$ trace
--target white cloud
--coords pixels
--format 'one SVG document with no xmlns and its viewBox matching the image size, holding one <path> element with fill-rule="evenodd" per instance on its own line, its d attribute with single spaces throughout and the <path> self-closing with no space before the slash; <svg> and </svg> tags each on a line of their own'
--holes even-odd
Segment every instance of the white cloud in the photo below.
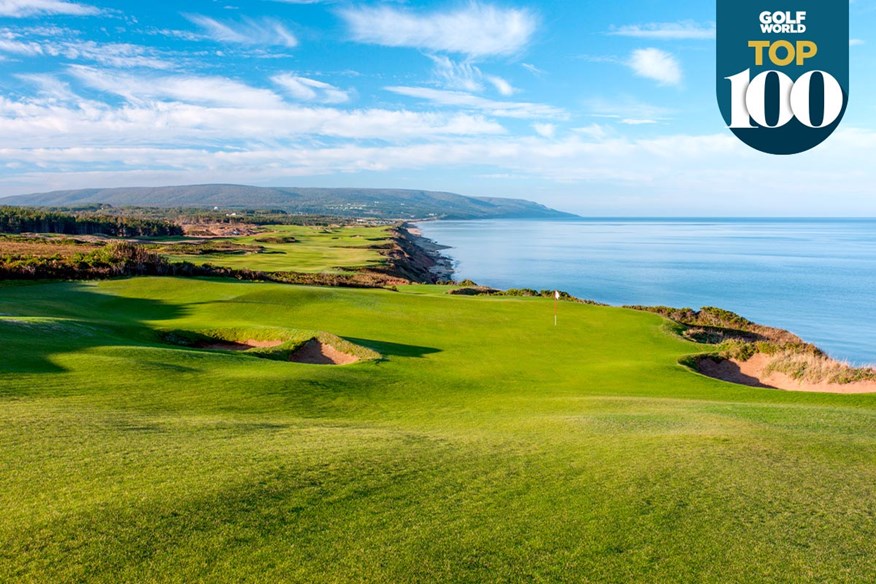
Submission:
<svg viewBox="0 0 876 584">
<path fill-rule="evenodd" d="M 446 89 L 474 92 L 479 92 L 483 90 L 482 80 L 484 76 L 480 69 L 469 61 L 457 62 L 445 56 L 437 55 L 428 55 L 434 64 L 433 75 L 437 84 Z"/>
<path fill-rule="evenodd" d="M 525 102 L 508 102 L 489 99 L 463 92 L 451 91 L 420 87 L 391 86 L 384 89 L 394 93 L 428 101 L 434 104 L 447 107 L 458 107 L 471 110 L 479 110 L 494 116 L 499 117 L 530 119 L 546 118 L 551 119 L 564 119 L 569 116 L 564 110 L 548 105 Z"/>
<path fill-rule="evenodd" d="M 497 76 L 487 76 L 486 78 L 495 88 L 502 96 L 510 96 L 517 92 L 512 85 L 504 79 Z"/>
<path fill-rule="evenodd" d="M 464 7 L 445 12 L 415 13 L 410 10 L 386 6 L 348 8 L 338 12 L 346 23 L 354 40 L 364 43 L 395 47 L 407 47 L 442 52 L 459 53 L 475 57 L 516 54 L 528 45 L 536 29 L 537 19 L 530 11 L 522 9 L 505 9 L 473 2 Z"/>
<path fill-rule="evenodd" d="M 620 120 L 620 123 L 627 125 L 635 126 L 640 125 L 647 125 L 658 124 L 657 120 L 648 119 L 625 118 Z"/>
<path fill-rule="evenodd" d="M 684 21 L 671 23 L 653 23 L 637 25 L 628 25 L 614 28 L 608 33 L 612 35 L 661 40 L 682 40 L 689 39 L 708 40 L 716 38 L 716 28 L 714 23 L 702 24 L 691 21 Z"/>
<path fill-rule="evenodd" d="M 0 38 L 0 52 L 8 53 L 25 56 L 37 56 L 45 54 L 45 49 L 40 43 L 29 41 L 23 41 L 6 39 Z"/>
<path fill-rule="evenodd" d="M 100 10 L 92 6 L 59 0 L 0 0 L 0 16 L 5 17 L 21 18 L 44 15 L 60 15 L 83 16 L 100 14 Z"/>
<path fill-rule="evenodd" d="M 541 136 L 545 138 L 551 139 L 555 137 L 556 133 L 556 127 L 554 124 L 546 123 L 537 123 L 532 126 L 536 133 Z"/>
<path fill-rule="evenodd" d="M 189 31 L 172 29 L 163 29 L 151 28 L 144 31 L 148 34 L 153 36 L 157 35 L 188 41 L 201 41 L 209 38 L 201 34 L 200 34 Z"/>
<path fill-rule="evenodd" d="M 611 133 L 611 129 L 599 124 L 591 124 L 591 125 L 584 127 L 573 128 L 573 132 L 587 137 L 592 140 L 604 140 L 608 138 Z"/>
<path fill-rule="evenodd" d="M 239 22 L 231 22 L 227 23 L 202 15 L 185 15 L 189 20 L 201 28 L 206 36 L 218 42 L 249 45 L 282 46 L 291 48 L 298 45 L 298 41 L 294 34 L 283 24 L 276 20 L 268 18 L 256 19 L 246 18 Z"/>
<path fill-rule="evenodd" d="M 661 85 L 679 85 L 682 80 L 682 71 L 679 62 L 671 53 L 655 48 L 634 50 L 627 64 L 638 76 L 656 81 Z"/>
<path fill-rule="evenodd" d="M 852 38 L 849 42 L 850 46 L 860 46 L 866 44 L 866 43 L 863 39 Z"/>
<path fill-rule="evenodd" d="M 30 57 L 42 56 L 61 57 L 74 61 L 91 61 L 105 66 L 119 68 L 135 68 L 170 69 L 174 67 L 172 63 L 162 58 L 155 49 L 138 45 L 123 43 L 100 44 L 93 41 L 73 41 L 58 39 L 66 31 L 49 29 L 44 30 L 38 29 L 26 31 L 29 35 L 44 37 L 37 40 L 22 40 L 22 35 L 10 29 L 0 29 L 0 52 Z"/>
<path fill-rule="evenodd" d="M 492 86 L 500 95 L 507 96 L 513 95 L 515 91 L 512 85 L 501 77 L 486 74 L 477 66 L 469 60 L 459 62 L 442 55 L 428 55 L 434 64 L 433 71 L 433 76 L 436 84 L 444 89 L 457 90 L 468 92 L 484 92 L 484 81 Z"/>
<path fill-rule="evenodd" d="M 0 101 L 0 146 L 7 148 L 6 154 L 11 158 L 13 150 L 43 149 L 49 143 L 57 150 L 77 150 L 83 144 L 92 149 L 104 149 L 124 146 L 143 148 L 157 145 L 166 150 L 178 149 L 248 151 L 286 147 L 313 148 L 312 139 L 316 137 L 350 140 L 376 140 L 387 143 L 404 144 L 412 141 L 504 134 L 502 126 L 475 115 L 420 113 L 405 111 L 375 110 L 344 111 L 335 109 L 291 106 L 281 109 L 225 108 L 179 103 L 157 103 L 110 108 L 90 102 L 62 107 L 52 101 L 37 105 Z M 355 148 L 355 141 L 338 148 Z"/>
<path fill-rule="evenodd" d="M 589 116 L 614 120 L 627 125 L 639 125 L 647 123 L 657 123 L 669 121 L 676 112 L 667 108 L 653 105 L 628 96 L 620 96 L 609 99 L 605 98 L 592 98 L 585 103 Z"/>
<path fill-rule="evenodd" d="M 89 60 L 108 67 L 121 68 L 134 68 L 138 67 L 165 70 L 175 67 L 172 63 L 159 57 L 153 49 L 126 43 L 99 44 L 92 41 L 72 42 L 63 44 L 62 53 L 66 58 L 73 60 Z"/>
<path fill-rule="evenodd" d="M 221 107 L 278 108 L 283 106 L 282 98 L 270 90 L 255 88 L 231 79 L 220 77 L 175 76 L 154 77 L 134 76 L 82 66 L 73 66 L 70 70 L 73 75 L 91 88 L 121 96 L 133 103 L 138 103 L 153 100 L 165 100 L 204 104 Z"/>
<path fill-rule="evenodd" d="M 67 83 L 51 75 L 45 74 L 21 74 L 16 76 L 22 80 L 30 83 L 38 88 L 38 96 L 52 102 L 70 102 L 77 101 L 78 98 Z"/>
<path fill-rule="evenodd" d="M 349 101 L 349 94 L 345 91 L 327 83 L 320 81 L 287 73 L 274 76 L 270 79 L 276 84 L 284 89 L 287 94 L 301 101 L 315 101 L 330 104 L 343 103 Z"/>
<path fill-rule="evenodd" d="M 532 74 L 539 77 L 544 75 L 546 72 L 532 64 L 528 63 L 522 63 L 521 66 L 526 70 Z"/>
<path fill-rule="evenodd" d="M 460 113 L 427 113 L 373 109 L 347 111 L 329 107 L 304 107 L 287 103 L 271 91 L 248 86 L 236 81 L 217 77 L 156 76 L 145 78 L 77 66 L 70 69 L 73 75 L 88 87 L 125 99 L 121 104 L 85 99 L 73 93 L 62 80 L 44 74 L 24 77 L 41 89 L 37 95 L 17 102 L 0 96 L 0 146 L 11 150 L 40 148 L 46 144 L 73 151 L 83 145 L 93 148 L 132 145 L 143 147 L 159 144 L 168 150 L 179 148 L 227 148 L 247 150 L 269 143 L 280 148 L 297 140 L 311 140 L 315 137 L 344 140 L 378 140 L 400 144 L 414 140 L 505 134 L 501 125 L 482 116 Z"/>
</svg>

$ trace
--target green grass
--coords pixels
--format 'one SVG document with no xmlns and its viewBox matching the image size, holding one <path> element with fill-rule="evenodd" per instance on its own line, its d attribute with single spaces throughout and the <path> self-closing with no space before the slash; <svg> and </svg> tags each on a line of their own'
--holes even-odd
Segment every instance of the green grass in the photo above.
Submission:
<svg viewBox="0 0 876 584">
<path fill-rule="evenodd" d="M 228 238 L 222 240 L 240 244 L 261 246 L 265 248 L 264 253 L 235 255 L 221 254 L 187 255 L 177 254 L 168 256 L 174 261 L 188 261 L 238 269 L 248 269 L 267 272 L 290 271 L 313 273 L 324 272 L 335 273 L 345 270 L 380 266 L 384 260 L 376 247 L 390 242 L 389 227 L 334 227 L 279 225 L 266 226 L 266 231 L 253 236 Z M 261 241 L 267 239 L 281 239 L 290 236 L 296 238 L 297 243 L 276 243 Z"/>
<path fill-rule="evenodd" d="M 876 576 L 876 397 L 798 394 L 734 386 L 698 375 L 676 364 L 681 356 L 701 349 L 671 334 L 659 315 L 563 302 L 558 327 L 553 327 L 550 299 L 451 297 L 441 288 L 417 286 L 398 291 L 311 288 L 217 281 L 142 278 L 101 283 L 0 284 L 0 581 L 315 582 L 868 582 Z M 305 365 L 161 344 L 161 330 L 247 330 L 262 328 L 325 331 L 381 353 L 383 360 L 342 367 Z"/>
</svg>

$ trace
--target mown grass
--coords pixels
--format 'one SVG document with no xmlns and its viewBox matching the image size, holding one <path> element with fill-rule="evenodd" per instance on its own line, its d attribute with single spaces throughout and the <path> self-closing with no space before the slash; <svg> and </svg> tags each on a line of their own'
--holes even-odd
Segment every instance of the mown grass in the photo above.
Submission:
<svg viewBox="0 0 876 584">
<path fill-rule="evenodd" d="M 255 235 L 221 239 L 238 245 L 259 246 L 264 248 L 264 252 L 243 254 L 214 253 L 182 254 L 175 251 L 168 256 L 175 261 L 188 261 L 238 269 L 246 269 L 268 272 L 289 271 L 311 273 L 321 272 L 336 273 L 343 270 L 378 267 L 384 263 L 385 258 L 380 255 L 379 247 L 387 245 L 390 241 L 389 227 L 354 226 L 339 226 L 335 227 L 315 226 L 272 225 L 265 227 L 266 231 Z M 295 242 L 285 243 L 283 239 L 294 238 Z"/>
<path fill-rule="evenodd" d="M 556 328 L 551 300 L 528 298 L 453 297 L 440 287 L 414 286 L 401 291 L 333 289 L 216 281 L 142 278 L 94 283 L 0 284 L 0 509 L 0 581 L 426 582 L 543 581 L 599 582 L 867 582 L 876 577 L 876 397 L 790 393 L 734 386 L 692 373 L 676 362 L 699 347 L 675 336 L 657 314 L 562 302 Z M 338 367 L 295 364 L 163 344 L 160 331 L 226 329 L 241 333 L 263 328 L 325 331 L 381 353 L 385 360 Z"/>
</svg>

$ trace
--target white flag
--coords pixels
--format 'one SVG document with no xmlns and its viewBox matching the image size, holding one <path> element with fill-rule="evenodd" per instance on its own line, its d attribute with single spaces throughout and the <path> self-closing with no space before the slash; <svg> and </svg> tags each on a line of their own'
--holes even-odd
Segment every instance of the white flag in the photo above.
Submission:
<svg viewBox="0 0 876 584">
<path fill-rule="evenodd" d="M 555 290 L 555 295 L 554 295 L 556 300 L 559 300 L 560 298 L 560 292 L 557 290 Z"/>
</svg>

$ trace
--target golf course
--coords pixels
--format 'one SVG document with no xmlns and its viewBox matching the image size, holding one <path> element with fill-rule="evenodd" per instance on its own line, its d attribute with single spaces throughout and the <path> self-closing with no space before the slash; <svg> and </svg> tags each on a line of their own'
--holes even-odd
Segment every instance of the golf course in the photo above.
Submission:
<svg viewBox="0 0 876 584">
<path fill-rule="evenodd" d="M 561 301 L 555 327 L 553 299 L 453 296 L 449 286 L 410 285 L 393 290 L 309 287 L 203 278 L 140 277 L 88 282 L 0 282 L 0 564 L 0 582 L 865 582 L 876 578 L 876 396 L 784 392 L 735 385 L 698 375 L 677 361 L 705 349 L 674 334 L 671 322 L 655 314 Z M 312 338 L 330 339 L 362 358 L 343 367 L 294 362 L 276 355 Z M 245 345 L 235 352 L 183 341 L 207 337 Z"/>
<path fill-rule="evenodd" d="M 465 0 L 151 0 L 0 0 L 0 584 L 876 584 L 876 0 L 842 2 Z"/>
</svg>

